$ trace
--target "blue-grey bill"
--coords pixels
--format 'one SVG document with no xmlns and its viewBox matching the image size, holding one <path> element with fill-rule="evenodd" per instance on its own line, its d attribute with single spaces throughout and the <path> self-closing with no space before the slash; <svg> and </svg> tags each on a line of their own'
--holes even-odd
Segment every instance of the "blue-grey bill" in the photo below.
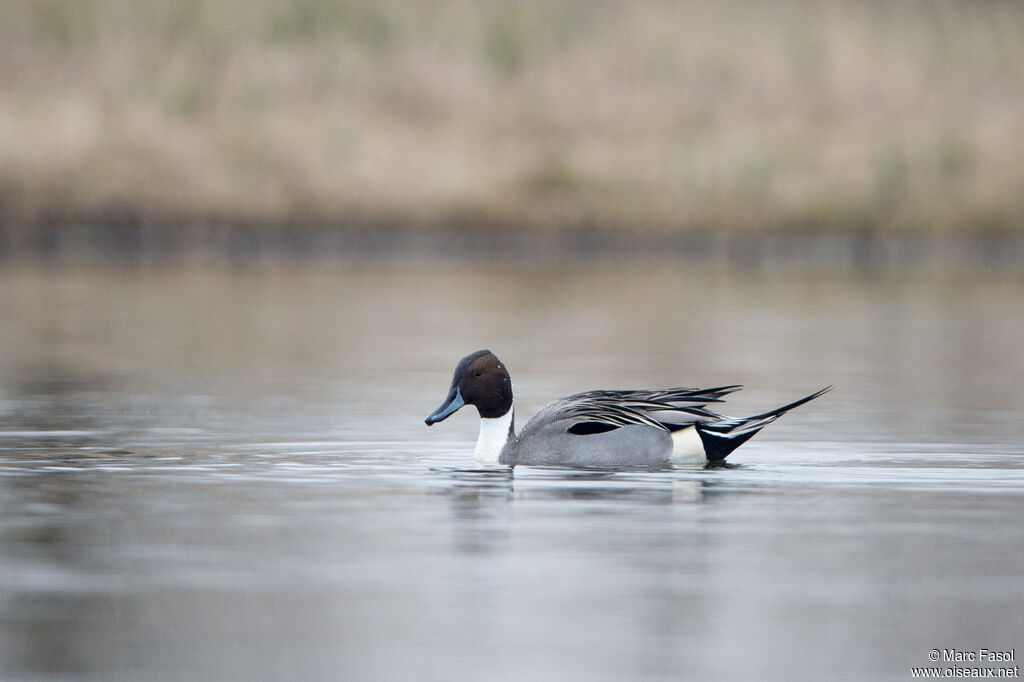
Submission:
<svg viewBox="0 0 1024 682">
<path fill-rule="evenodd" d="M 465 402 L 458 387 L 453 387 L 443 403 L 432 413 L 424 420 L 428 426 L 443 420 L 465 405 Z"/>
</svg>

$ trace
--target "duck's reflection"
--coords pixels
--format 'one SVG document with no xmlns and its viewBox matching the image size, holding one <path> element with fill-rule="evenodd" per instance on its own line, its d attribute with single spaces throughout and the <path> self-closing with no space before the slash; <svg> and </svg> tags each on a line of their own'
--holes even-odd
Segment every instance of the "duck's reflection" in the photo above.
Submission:
<svg viewBox="0 0 1024 682">
<path fill-rule="evenodd" d="M 684 514 L 707 501 L 721 483 L 706 470 L 699 468 L 658 471 L 644 470 L 594 470 L 571 468 L 518 466 L 513 468 L 435 470 L 443 479 L 442 493 L 450 497 L 456 548 L 460 551 L 470 553 L 488 553 L 500 550 L 508 538 L 517 515 L 524 518 L 538 512 L 553 517 L 584 514 L 612 514 L 626 510 L 635 511 L 655 506 L 670 507 Z M 559 502 L 573 502 L 571 506 L 542 509 L 535 506 Z"/>
<path fill-rule="evenodd" d="M 694 503 L 702 501 L 707 494 L 713 493 L 719 482 L 705 473 L 711 470 L 701 468 L 656 470 L 642 469 L 593 469 L 519 466 L 515 468 L 461 469 L 434 469 L 448 480 L 444 490 L 460 505 L 470 510 L 497 500 L 505 503 L 512 500 L 549 499 L 613 501 L 628 500 L 657 504 Z"/>
</svg>

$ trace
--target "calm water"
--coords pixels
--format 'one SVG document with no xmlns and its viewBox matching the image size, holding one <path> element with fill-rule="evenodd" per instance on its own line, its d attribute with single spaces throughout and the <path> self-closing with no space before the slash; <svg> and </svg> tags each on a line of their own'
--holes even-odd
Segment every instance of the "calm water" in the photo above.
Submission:
<svg viewBox="0 0 1024 682">
<path fill-rule="evenodd" d="M 665 267 L 491 273 L 465 266 L 331 264 L 251 267 L 43 268 L 8 264 L 0 268 L 0 674 L 3 680 L 327 680 L 911 679 L 910 666 L 927 666 L 930 649 L 1015 649 L 1024 658 L 1024 282 L 1018 279 L 874 279 L 689 273 Z M 474 471 L 471 456 L 477 421 L 467 410 L 428 430 L 421 421 L 443 398 L 455 361 L 481 346 L 496 351 L 513 372 L 520 420 L 554 397 L 582 389 L 744 383 L 748 388 L 729 402 L 733 413 L 759 412 L 833 382 L 838 390 L 783 418 L 733 455 L 737 468 L 664 472 Z"/>
</svg>

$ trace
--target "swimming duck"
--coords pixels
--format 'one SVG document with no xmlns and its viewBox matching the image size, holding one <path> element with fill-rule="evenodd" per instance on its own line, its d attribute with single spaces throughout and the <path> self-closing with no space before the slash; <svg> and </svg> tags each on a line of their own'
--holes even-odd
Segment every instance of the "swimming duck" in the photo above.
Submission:
<svg viewBox="0 0 1024 682">
<path fill-rule="evenodd" d="M 675 388 L 660 390 L 597 390 L 566 396 L 545 406 L 516 434 L 511 379 L 506 367 L 490 350 L 479 350 L 463 358 L 456 366 L 448 394 L 441 405 L 424 420 L 428 426 L 443 420 L 465 405 L 475 405 L 482 420 L 474 457 L 481 464 L 605 467 L 659 467 L 685 463 L 720 464 L 735 449 L 791 409 L 807 403 L 830 390 L 831 386 L 774 410 L 743 418 L 726 417 L 708 408 L 709 404 L 724 402 L 723 397 L 740 389 L 740 384 L 705 389 Z"/>
</svg>

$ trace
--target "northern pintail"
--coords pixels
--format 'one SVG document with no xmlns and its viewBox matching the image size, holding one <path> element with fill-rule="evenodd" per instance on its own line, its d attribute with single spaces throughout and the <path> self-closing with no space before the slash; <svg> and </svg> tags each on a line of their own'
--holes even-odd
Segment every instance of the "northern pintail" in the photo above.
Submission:
<svg viewBox="0 0 1024 682">
<path fill-rule="evenodd" d="M 707 404 L 723 402 L 721 398 L 741 388 L 738 384 L 707 389 L 675 388 L 660 390 L 598 390 L 570 395 L 548 404 L 529 420 L 518 435 L 515 430 L 512 385 L 506 366 L 489 350 L 481 350 L 464 357 L 456 366 L 450 389 L 443 403 L 424 420 L 428 426 L 443 420 L 467 404 L 476 406 L 482 420 L 474 458 L 482 464 L 587 466 L 592 467 L 658 467 L 681 463 L 721 463 L 730 453 L 784 413 L 814 399 L 832 388 L 828 387 L 774 410 L 744 418 L 726 417 L 708 408 Z"/>
</svg>

